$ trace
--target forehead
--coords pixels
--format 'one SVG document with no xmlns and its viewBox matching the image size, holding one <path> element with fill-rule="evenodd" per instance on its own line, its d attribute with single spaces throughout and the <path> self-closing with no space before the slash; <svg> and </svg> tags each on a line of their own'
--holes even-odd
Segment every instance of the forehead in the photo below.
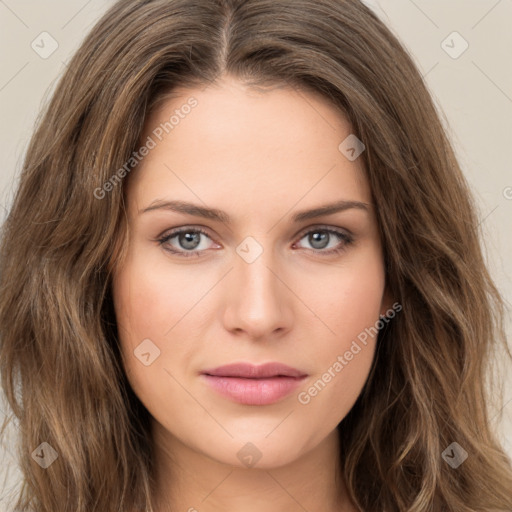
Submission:
<svg viewBox="0 0 512 512">
<path fill-rule="evenodd" d="M 337 108 L 319 94 L 281 86 L 259 89 L 250 88 L 234 79 L 225 78 L 220 82 L 201 88 L 177 89 L 159 105 L 146 120 L 141 140 L 142 145 L 151 139 L 153 147 L 143 159 L 130 178 L 131 195 L 140 203 L 160 197 L 164 194 L 185 194 L 188 199 L 208 199 L 215 203 L 242 202 L 248 193 L 260 197 L 260 204 L 271 202 L 283 202 L 291 205 L 305 195 L 323 200 L 343 198 L 370 202 L 370 194 L 361 158 L 350 161 L 338 147 L 352 132 L 350 124 Z"/>
</svg>

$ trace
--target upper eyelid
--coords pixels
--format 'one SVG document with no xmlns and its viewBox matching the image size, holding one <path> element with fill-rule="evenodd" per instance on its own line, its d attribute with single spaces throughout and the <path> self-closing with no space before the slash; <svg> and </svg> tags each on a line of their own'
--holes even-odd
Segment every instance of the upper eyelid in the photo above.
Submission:
<svg viewBox="0 0 512 512">
<path fill-rule="evenodd" d="M 211 236 L 209 228 L 204 226 L 196 225 L 191 225 L 189 226 L 185 226 L 174 228 L 167 230 L 157 237 L 158 239 L 172 237 L 182 232 L 191 231 L 196 231 L 206 235 L 213 239 L 216 237 Z M 300 230 L 294 237 L 303 236 L 311 231 L 318 230 L 323 230 L 337 232 L 344 232 L 348 235 L 352 235 L 351 231 L 346 228 L 323 224 L 314 224 Z"/>
<path fill-rule="evenodd" d="M 317 224 L 305 228 L 298 232 L 297 236 L 301 236 L 315 230 L 321 231 L 322 230 L 338 233 L 342 232 L 348 235 L 352 235 L 351 231 L 345 228 L 327 225 Z"/>
</svg>

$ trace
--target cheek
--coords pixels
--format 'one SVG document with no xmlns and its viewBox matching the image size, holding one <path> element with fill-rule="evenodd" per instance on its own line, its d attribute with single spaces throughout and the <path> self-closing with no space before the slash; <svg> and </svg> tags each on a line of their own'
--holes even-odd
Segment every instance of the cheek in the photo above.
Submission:
<svg viewBox="0 0 512 512">
<path fill-rule="evenodd" d="M 368 377 L 374 356 L 378 331 L 376 325 L 378 321 L 378 308 L 369 308 L 365 311 L 355 308 L 346 308 L 345 312 L 350 318 L 335 325 L 337 336 L 329 336 L 330 342 L 317 343 L 318 351 L 310 359 L 315 361 L 316 372 L 309 377 L 297 395 L 297 401 L 309 414 L 310 421 L 323 423 L 328 428 L 334 428 L 348 413 L 356 401 L 361 392 Z"/>
<path fill-rule="evenodd" d="M 363 388 L 368 377 L 374 354 L 375 345 L 373 341 L 364 346 L 360 344 L 358 348 L 354 346 L 348 351 L 353 355 L 350 361 L 346 359 L 345 352 L 333 354 L 324 368 L 324 372 L 314 376 L 301 391 L 298 397 L 299 407 L 303 408 L 303 415 L 305 423 L 322 425 L 323 432 L 332 431 L 343 420 L 353 407 Z"/>
<path fill-rule="evenodd" d="M 317 371 L 305 384 L 298 398 L 299 403 L 322 417 L 325 422 L 333 426 L 347 414 L 357 399 L 367 379 L 374 356 L 385 283 L 384 267 L 378 251 L 374 250 L 358 255 L 357 260 L 346 260 L 343 266 L 331 268 L 329 279 L 321 279 L 326 285 L 315 294 L 310 294 L 312 309 L 323 322 L 325 335 L 318 339 L 317 348 L 311 358 L 314 362 Z"/>
<path fill-rule="evenodd" d="M 160 263 L 135 255 L 128 256 L 123 266 L 115 274 L 113 282 L 113 298 L 120 343 L 123 367 L 133 389 L 147 406 L 154 391 L 169 388 L 169 374 L 164 370 L 173 368 L 173 361 L 177 360 L 185 363 L 190 354 L 189 344 L 180 343 L 179 339 L 189 339 L 183 330 L 187 325 L 187 314 L 205 291 L 199 280 L 191 278 L 179 268 L 173 271 L 169 265 L 163 267 Z M 170 351 L 169 342 L 171 337 L 179 338 Z"/>
<path fill-rule="evenodd" d="M 383 262 L 378 247 L 369 246 L 367 250 L 351 254 L 339 265 L 326 266 L 321 272 L 313 275 L 306 279 L 301 278 L 301 296 L 306 297 L 309 306 L 324 326 L 325 336 L 321 346 L 339 350 L 350 347 L 350 341 L 355 338 L 368 327 L 374 325 L 378 320 L 381 312 L 385 283 L 385 274 Z"/>
<path fill-rule="evenodd" d="M 183 267 L 166 264 L 164 257 L 151 261 L 142 254 L 135 254 L 127 260 L 123 268 L 116 273 L 113 285 L 113 290 L 116 318 L 123 341 L 133 344 L 139 343 L 146 338 L 151 338 L 163 342 L 170 331 L 174 329 L 200 299 L 206 288 L 204 281 L 197 279 L 189 272 L 184 272 Z"/>
</svg>

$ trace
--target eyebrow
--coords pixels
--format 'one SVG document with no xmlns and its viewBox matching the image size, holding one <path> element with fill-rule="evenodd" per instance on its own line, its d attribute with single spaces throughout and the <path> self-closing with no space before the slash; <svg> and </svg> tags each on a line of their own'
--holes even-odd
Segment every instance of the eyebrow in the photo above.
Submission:
<svg viewBox="0 0 512 512">
<path fill-rule="evenodd" d="M 156 210 L 168 210 L 180 213 L 187 214 L 229 224 L 233 221 L 228 214 L 221 210 L 202 206 L 192 203 L 176 200 L 166 201 L 168 200 L 155 200 L 146 208 L 139 210 L 138 214 L 141 214 Z M 338 201 L 310 209 L 297 212 L 292 217 L 293 223 L 298 223 L 303 221 L 352 209 L 358 209 L 369 213 L 369 204 L 364 202 L 349 200 L 340 200 Z"/>
</svg>

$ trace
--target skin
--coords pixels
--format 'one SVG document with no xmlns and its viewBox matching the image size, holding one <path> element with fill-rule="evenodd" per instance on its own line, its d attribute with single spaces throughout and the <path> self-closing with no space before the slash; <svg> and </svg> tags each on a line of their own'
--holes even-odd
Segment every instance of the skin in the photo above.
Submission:
<svg viewBox="0 0 512 512">
<path fill-rule="evenodd" d="M 352 131 L 348 121 L 319 94 L 282 87 L 255 91 L 227 75 L 214 84 L 202 89 L 180 89 L 147 118 L 142 142 L 192 96 L 199 104 L 155 146 L 132 173 L 127 183 L 128 239 L 126 258 L 114 271 L 113 292 L 124 365 L 131 387 L 151 414 L 155 449 L 158 512 L 174 510 L 207 512 L 232 510 L 280 512 L 301 510 L 356 511 L 346 492 L 339 466 L 337 426 L 352 408 L 368 377 L 377 338 L 368 337 L 367 345 L 306 404 L 299 403 L 298 393 L 311 387 L 351 345 L 361 332 L 374 325 L 392 304 L 386 291 L 383 254 L 370 192 L 360 157 L 350 162 L 337 148 Z M 260 364 L 276 360 L 309 374 L 299 389 L 272 405 L 241 405 L 213 391 L 199 375 L 202 370 L 238 361 Z M 233 219 L 231 224 L 160 208 L 140 213 L 156 201 L 181 200 L 225 211 Z M 185 257 L 166 252 L 166 246 L 182 252 L 192 249 L 176 236 L 162 245 L 156 240 L 175 228 L 200 226 L 209 233 L 200 236 L 199 257 Z M 341 200 L 359 201 L 368 205 L 293 223 L 294 213 Z M 248 235 L 258 242 L 264 251 L 250 264 L 235 251 Z M 159 348 L 161 354 L 147 367 L 133 353 L 145 338 Z M 351 232 L 353 242 L 348 244 L 333 233 L 323 249 L 312 237 L 321 227 Z M 250 468 L 236 454 L 250 441 L 262 457 Z M 326 250 L 343 247 L 339 254 L 322 255 Z"/>
</svg>

